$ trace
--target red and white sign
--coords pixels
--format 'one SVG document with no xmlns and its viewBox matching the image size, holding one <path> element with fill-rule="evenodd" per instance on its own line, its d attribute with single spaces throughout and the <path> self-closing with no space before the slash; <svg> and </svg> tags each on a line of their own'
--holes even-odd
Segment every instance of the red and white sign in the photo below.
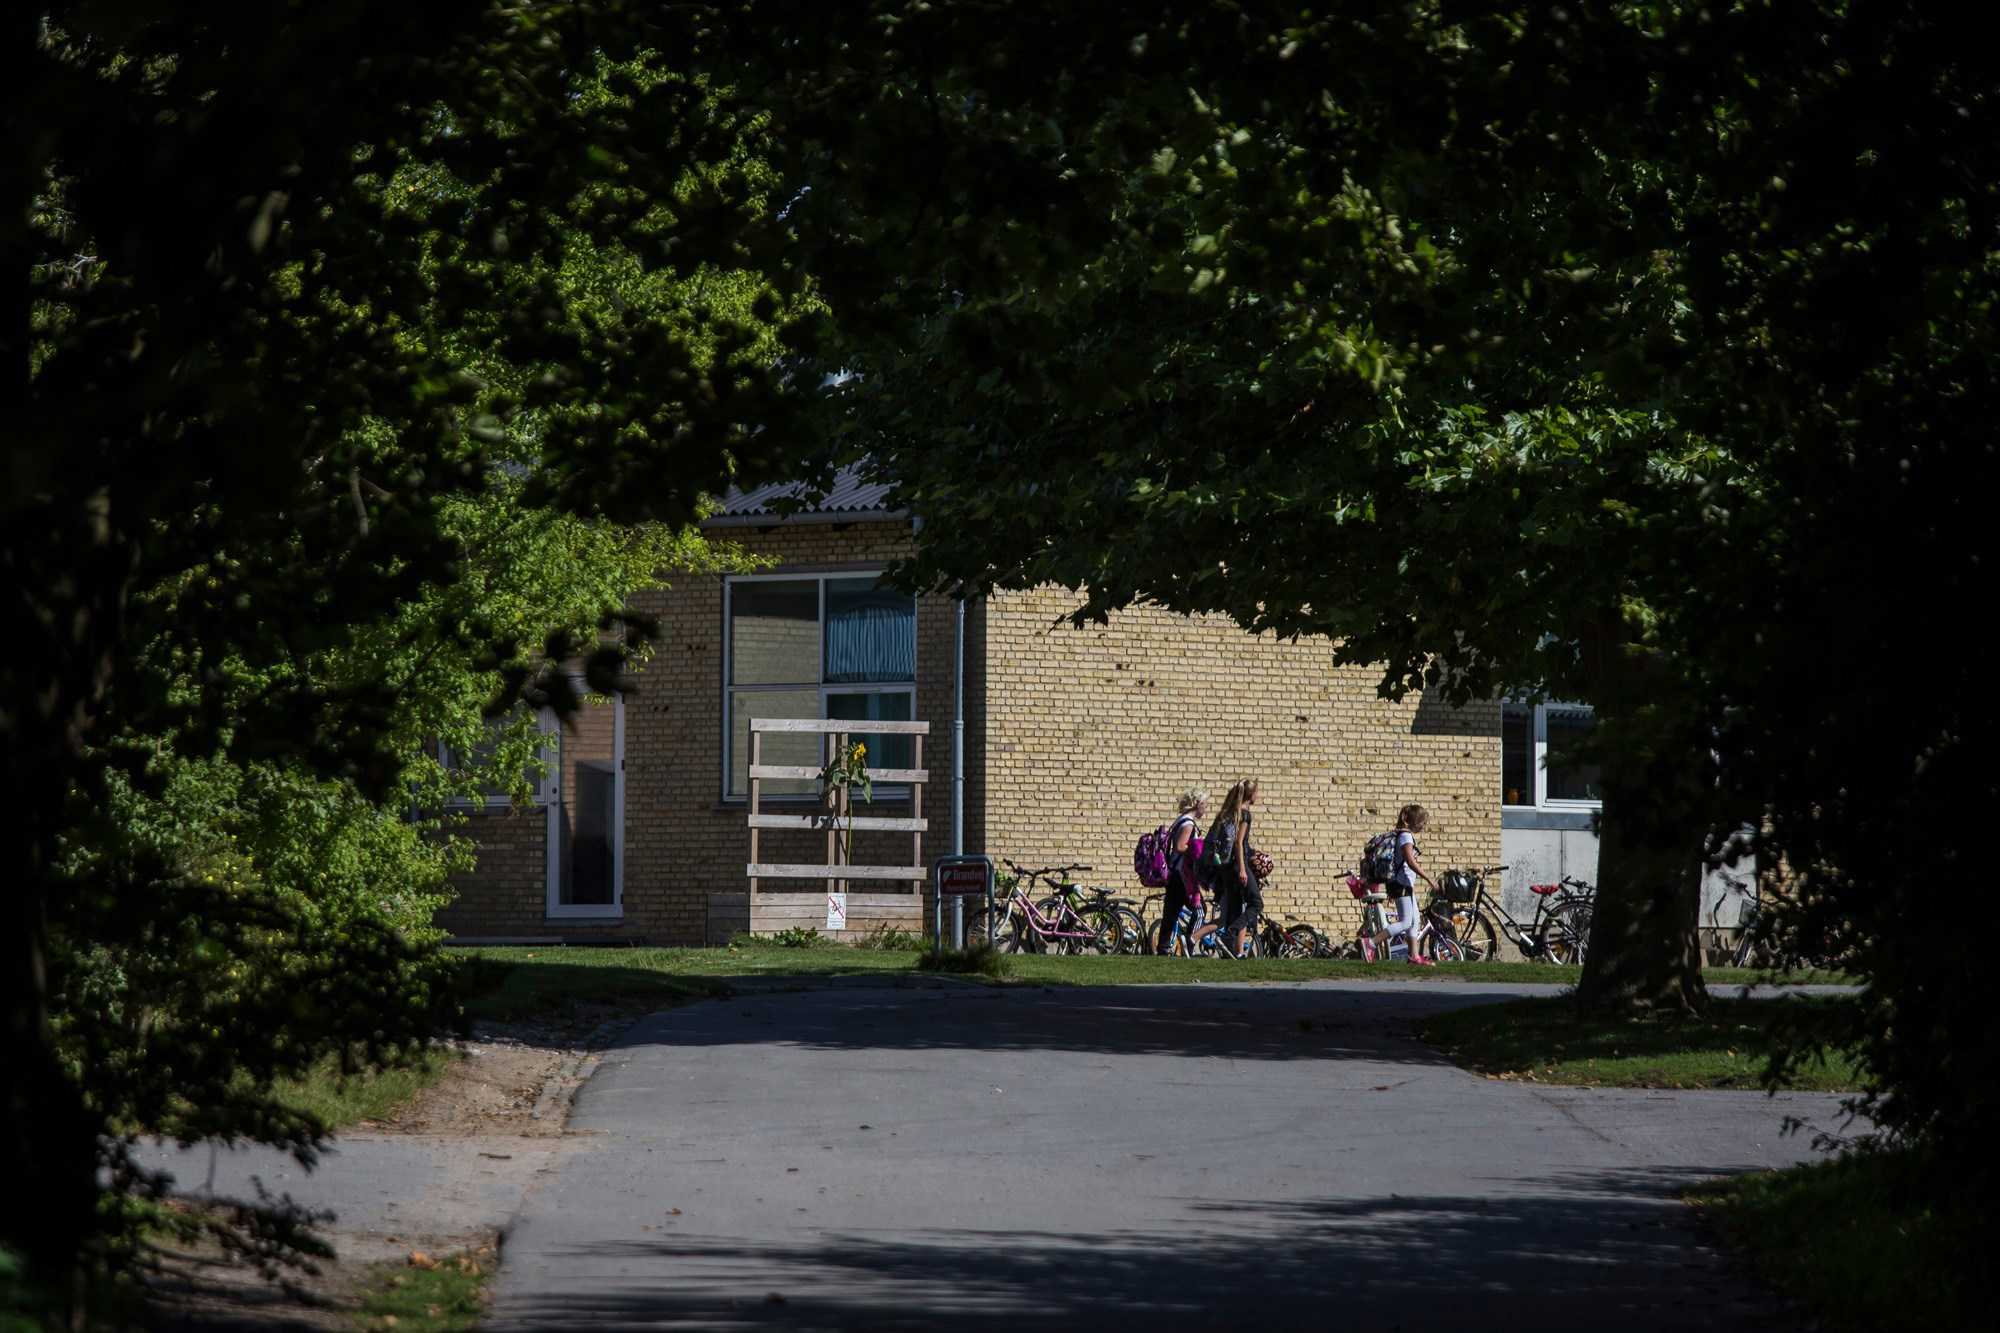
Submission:
<svg viewBox="0 0 2000 1333">
<path fill-rule="evenodd" d="M 941 896 L 987 895 L 992 866 L 984 857 L 965 857 L 961 858 L 940 858 L 936 867 L 937 892 Z"/>
<path fill-rule="evenodd" d="M 843 892 L 828 892 L 827 899 L 826 930 L 846 930 L 847 912 L 847 894 Z"/>
</svg>

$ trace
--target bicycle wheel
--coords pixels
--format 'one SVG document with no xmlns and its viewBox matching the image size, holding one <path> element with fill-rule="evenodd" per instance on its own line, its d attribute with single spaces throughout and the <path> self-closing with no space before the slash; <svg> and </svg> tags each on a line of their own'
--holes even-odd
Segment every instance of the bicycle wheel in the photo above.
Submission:
<svg viewBox="0 0 2000 1333">
<path fill-rule="evenodd" d="M 1148 951 L 1150 937 L 1146 924 L 1141 916 L 1131 907 L 1115 904 L 1110 910 L 1115 923 L 1114 952 L 1120 954 L 1139 954 Z"/>
<path fill-rule="evenodd" d="M 1069 906 L 1064 896 L 1057 894 L 1038 906 L 1042 915 L 1051 922 L 1056 933 L 1046 940 L 1050 950 L 1069 955 L 1107 955 L 1113 952 L 1119 929 L 1113 924 L 1114 914 L 1110 909 L 1091 903 L 1076 907 Z"/>
<path fill-rule="evenodd" d="M 1587 949 L 1590 920 L 1589 910 L 1580 903 L 1557 907 L 1544 921 L 1535 936 L 1536 955 L 1540 960 L 1556 965 L 1580 965 L 1584 960 Z"/>
<path fill-rule="evenodd" d="M 1069 938 L 1064 941 L 1068 952 L 1080 955 L 1102 956 L 1114 953 L 1120 938 L 1114 912 L 1100 909 L 1087 909 L 1074 915 L 1060 928 L 1071 931 L 1081 928 L 1089 932 L 1085 938 Z"/>
<path fill-rule="evenodd" d="M 1440 964 L 1452 964 L 1466 961 L 1464 950 L 1460 942 L 1447 935 L 1433 935 L 1432 940 L 1435 961 Z"/>
<path fill-rule="evenodd" d="M 1464 962 L 1492 961 L 1497 953 L 1497 933 L 1491 921 L 1483 912 L 1472 910 L 1463 914 L 1463 921 L 1454 914 L 1454 931 L 1452 937 L 1459 948 Z"/>
<path fill-rule="evenodd" d="M 991 910 L 981 907 L 967 917 L 965 928 L 968 947 L 990 937 L 995 951 L 1011 954 L 1021 951 L 1022 945 L 1019 920 L 1010 908 L 998 907 Z"/>
<path fill-rule="evenodd" d="M 1319 956 L 1326 943 L 1318 931 L 1309 925 L 1296 924 L 1281 933 L 1282 946 L 1278 956 L 1285 958 L 1307 958 Z"/>
</svg>

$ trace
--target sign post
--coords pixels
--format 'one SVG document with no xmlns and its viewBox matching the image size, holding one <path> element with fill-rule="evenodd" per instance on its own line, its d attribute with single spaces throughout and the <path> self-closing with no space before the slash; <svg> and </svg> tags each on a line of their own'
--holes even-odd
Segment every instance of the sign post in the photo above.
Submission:
<svg viewBox="0 0 2000 1333">
<path fill-rule="evenodd" d="M 986 917 L 990 927 L 993 902 L 994 870 L 991 858 L 983 855 L 951 855 L 937 858 L 932 864 L 933 882 L 937 905 L 936 920 L 936 938 L 939 949 L 944 945 L 944 898 L 953 898 L 953 917 L 958 947 L 964 948 L 964 901 L 966 897 L 982 898 L 989 911 Z"/>
</svg>

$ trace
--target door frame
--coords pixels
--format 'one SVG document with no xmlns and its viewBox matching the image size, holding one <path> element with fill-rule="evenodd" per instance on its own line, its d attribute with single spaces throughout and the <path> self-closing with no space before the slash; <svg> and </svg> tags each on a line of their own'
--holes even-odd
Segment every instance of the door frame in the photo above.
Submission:
<svg viewBox="0 0 2000 1333">
<path fill-rule="evenodd" d="M 546 815 L 545 917 L 549 919 L 620 919 L 623 915 L 626 786 L 625 777 L 625 705 L 622 690 L 611 695 L 613 714 L 613 784 L 611 853 L 613 898 L 610 904 L 566 904 L 560 903 L 564 806 L 562 791 L 562 727 L 551 710 L 542 710 L 542 726 L 550 736 L 554 761 L 543 778 Z M 582 678 L 573 678 L 580 695 L 585 691 Z"/>
</svg>

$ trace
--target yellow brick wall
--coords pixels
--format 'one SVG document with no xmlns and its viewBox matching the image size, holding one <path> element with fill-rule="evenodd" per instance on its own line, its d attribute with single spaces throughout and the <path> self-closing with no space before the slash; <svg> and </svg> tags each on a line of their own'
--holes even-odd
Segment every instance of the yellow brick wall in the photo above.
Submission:
<svg viewBox="0 0 2000 1333">
<path fill-rule="evenodd" d="M 1370 834 L 1392 827 L 1398 807 L 1413 800 L 1430 809 L 1431 830 L 1421 841 L 1428 869 L 1499 862 L 1499 710 L 1491 703 L 1455 711 L 1411 697 L 1398 705 L 1376 697 L 1374 669 L 1334 667 L 1331 641 L 1251 636 L 1221 617 L 1185 618 L 1150 606 L 1119 613 L 1104 627 L 1057 624 L 1078 600 L 1060 588 L 997 595 L 982 609 L 984 737 L 981 835 L 994 852 L 1030 865 L 1082 861 L 1097 867 L 1091 879 L 1140 896 L 1129 858 L 1138 835 L 1171 817 L 1178 792 L 1192 785 L 1211 791 L 1216 808 L 1233 780 L 1256 776 L 1262 791 L 1252 842 L 1272 856 L 1277 867 L 1266 892 L 1266 910 L 1351 936 L 1359 915 L 1340 880 Z"/>
<path fill-rule="evenodd" d="M 1075 596 L 1055 589 L 999 595 L 970 609 L 967 626 L 966 849 L 1034 864 L 1081 860 L 1098 868 L 1092 879 L 1139 897 L 1129 860 L 1135 838 L 1172 815 L 1174 798 L 1186 785 L 1206 786 L 1217 800 L 1236 777 L 1260 777 L 1263 804 L 1253 841 L 1277 860 L 1266 909 L 1349 935 L 1358 916 L 1339 881 L 1369 834 L 1391 826 L 1397 806 L 1413 799 L 1430 807 L 1434 828 L 1422 842 L 1432 868 L 1499 861 L 1499 719 L 1497 705 L 1454 711 L 1413 699 L 1395 705 L 1376 698 L 1372 669 L 1334 669 L 1329 642 L 1249 636 L 1221 618 L 1186 619 L 1151 607 L 1120 613 L 1105 628 L 1058 625 Z M 749 843 L 743 804 L 721 798 L 723 580 L 701 576 L 640 599 L 636 609 L 659 618 L 662 638 L 626 700 L 624 919 L 610 923 L 544 919 L 539 873 L 541 813 L 483 818 L 480 842 L 494 844 L 446 920 L 460 934 L 555 934 L 685 945 L 702 942 L 709 892 L 742 892 Z M 918 605 L 916 718 L 928 721 L 925 860 L 950 850 L 953 601 L 925 597 Z M 770 572 L 824 573 L 879 566 L 909 550 L 907 523 L 794 525 L 720 533 L 779 561 Z M 759 857 L 767 861 L 824 861 L 823 834 L 765 832 Z M 856 838 L 856 863 L 907 864 L 909 835 L 865 834 Z M 817 881 L 770 884 L 770 888 L 812 892 Z M 853 888 L 884 893 L 895 886 L 873 881 Z M 876 813 L 907 814 L 901 802 L 882 804 Z"/>
<path fill-rule="evenodd" d="M 745 804 L 722 799 L 723 579 L 691 578 L 640 600 L 637 609 L 658 617 L 662 633 L 655 659 L 635 678 L 636 692 L 627 699 L 625 912 L 628 931 L 660 944 L 702 943 L 708 893 L 745 891 L 748 836 Z M 921 599 L 918 610 L 916 718 L 933 723 L 924 758 L 934 777 L 924 792 L 924 814 L 932 823 L 923 845 L 926 860 L 949 847 L 949 750 L 951 703 L 952 603 L 947 599 Z M 735 528 L 716 532 L 778 562 L 768 573 L 816 574 L 879 567 L 909 550 L 908 522 L 847 525 L 797 524 L 766 530 Z M 763 861 L 819 863 L 826 859 L 823 833 L 765 831 L 759 853 Z M 852 859 L 859 864 L 911 864 L 911 837 L 906 834 L 857 834 Z M 812 892 L 823 886 L 817 880 L 768 883 L 779 891 Z M 879 802 L 873 814 L 908 815 L 908 801 Z M 851 886 L 860 893 L 894 892 L 894 883 L 872 881 Z M 811 807 L 773 806 L 774 813 L 800 812 Z"/>
<path fill-rule="evenodd" d="M 550 933 L 545 922 L 547 817 L 544 807 L 526 804 L 472 809 L 465 823 L 453 830 L 473 841 L 477 849 L 476 869 L 453 878 L 452 888 L 457 898 L 437 915 L 437 924 L 458 936 L 475 937 L 543 936 Z"/>
</svg>

